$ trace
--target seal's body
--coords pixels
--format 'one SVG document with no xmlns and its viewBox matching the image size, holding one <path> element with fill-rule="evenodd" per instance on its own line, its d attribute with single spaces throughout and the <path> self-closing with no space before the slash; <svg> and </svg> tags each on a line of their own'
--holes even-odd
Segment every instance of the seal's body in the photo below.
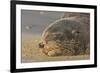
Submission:
<svg viewBox="0 0 100 73">
<path fill-rule="evenodd" d="M 58 20 L 55 21 L 48 26 L 44 31 L 42 37 L 42 44 L 44 44 L 44 47 L 42 47 L 42 52 L 47 55 L 50 56 L 66 55 L 74 55 L 85 54 L 85 52 L 88 47 L 89 50 L 89 40 L 90 42 L 89 37 L 89 29 L 87 29 L 87 26 L 84 26 L 84 23 L 79 22 L 81 21 L 76 20 L 75 16 L 74 18 L 62 18 Z M 85 24 L 86 25 L 86 22 Z"/>
</svg>

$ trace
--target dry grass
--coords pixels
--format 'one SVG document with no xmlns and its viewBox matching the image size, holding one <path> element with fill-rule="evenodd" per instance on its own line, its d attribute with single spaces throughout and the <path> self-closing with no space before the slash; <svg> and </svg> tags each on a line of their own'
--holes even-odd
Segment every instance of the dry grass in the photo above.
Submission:
<svg viewBox="0 0 100 73">
<path fill-rule="evenodd" d="M 42 53 L 41 54 L 41 49 L 38 48 L 38 44 L 40 41 L 40 36 L 25 36 L 23 37 L 22 38 L 22 50 L 21 48 L 22 52 L 21 50 L 22 54 L 22 57 L 21 55 L 22 61 L 23 63 L 30 62 L 39 62 L 52 61 L 61 61 L 74 60 L 84 60 L 89 59 L 89 55 L 85 55 L 71 56 L 61 56 L 51 57 L 47 56 Z"/>
</svg>

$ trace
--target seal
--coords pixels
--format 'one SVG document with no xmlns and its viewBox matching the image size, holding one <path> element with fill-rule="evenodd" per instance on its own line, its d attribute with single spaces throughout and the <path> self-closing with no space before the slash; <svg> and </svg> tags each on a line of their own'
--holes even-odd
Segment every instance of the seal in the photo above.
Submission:
<svg viewBox="0 0 100 73">
<path fill-rule="evenodd" d="M 87 27 L 86 23 L 82 22 L 79 21 L 81 20 L 77 20 L 76 17 L 71 17 L 67 18 L 62 18 L 55 21 L 48 26 L 44 31 L 42 35 L 41 43 L 38 44 L 40 44 L 40 48 L 42 48 L 42 52 L 46 55 L 51 56 L 58 56 L 65 55 L 69 56 L 76 55 L 85 54 L 86 50 L 89 49 L 90 40 L 88 39 L 90 39 L 89 36 L 90 36 L 89 34 L 90 32 L 88 28 Z"/>
</svg>

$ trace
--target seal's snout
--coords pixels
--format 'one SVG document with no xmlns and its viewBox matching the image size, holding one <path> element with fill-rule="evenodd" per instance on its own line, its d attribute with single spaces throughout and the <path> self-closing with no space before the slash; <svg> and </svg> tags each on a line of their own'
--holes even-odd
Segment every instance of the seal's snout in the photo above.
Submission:
<svg viewBox="0 0 100 73">
<path fill-rule="evenodd" d="M 44 48 L 44 44 L 43 43 L 39 43 L 38 47 L 39 45 L 39 48 Z"/>
</svg>

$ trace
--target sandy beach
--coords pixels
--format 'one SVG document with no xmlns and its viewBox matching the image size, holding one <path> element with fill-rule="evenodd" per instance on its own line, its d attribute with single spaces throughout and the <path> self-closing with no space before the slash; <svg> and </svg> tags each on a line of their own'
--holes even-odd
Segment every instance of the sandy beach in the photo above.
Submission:
<svg viewBox="0 0 100 73">
<path fill-rule="evenodd" d="M 40 47 L 39 49 L 38 44 L 40 41 L 40 36 L 34 36 L 30 35 L 32 36 L 22 36 L 22 40 L 21 53 L 21 62 L 24 63 L 37 62 L 43 62 L 50 61 L 48 62 L 53 61 L 67 61 L 72 60 L 70 61 L 74 60 L 72 61 L 77 60 L 86 60 L 90 58 L 90 56 L 88 55 L 84 55 L 70 56 L 59 56 L 51 57 L 47 56 L 42 53 Z"/>
</svg>

